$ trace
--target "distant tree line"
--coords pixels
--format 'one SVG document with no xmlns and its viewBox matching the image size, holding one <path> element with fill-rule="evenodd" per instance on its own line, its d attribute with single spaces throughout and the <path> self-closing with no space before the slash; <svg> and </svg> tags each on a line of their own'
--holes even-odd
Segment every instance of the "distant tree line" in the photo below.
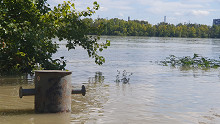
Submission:
<svg viewBox="0 0 220 124">
<path fill-rule="evenodd" d="M 109 19 L 104 19 L 102 18 L 94 20 L 90 18 L 86 18 L 82 20 L 90 26 L 94 27 L 94 28 L 101 25 L 101 29 L 102 29 L 101 35 L 106 35 L 127 36 L 139 36 L 160 37 L 180 37 L 201 38 L 220 38 L 220 26 L 215 25 L 211 26 L 200 24 L 189 24 L 191 23 L 186 24 L 182 24 L 182 23 L 175 25 L 162 22 L 155 25 L 150 24 L 146 21 L 133 20 L 127 21 L 120 19 L 116 18 L 108 20 Z M 90 32 L 90 34 L 98 34 L 95 32 Z"/>
</svg>

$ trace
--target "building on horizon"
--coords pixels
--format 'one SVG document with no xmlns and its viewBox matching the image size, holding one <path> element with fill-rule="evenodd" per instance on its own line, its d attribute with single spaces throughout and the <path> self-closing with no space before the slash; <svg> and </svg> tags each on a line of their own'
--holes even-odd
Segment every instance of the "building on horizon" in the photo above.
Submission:
<svg viewBox="0 0 220 124">
<path fill-rule="evenodd" d="M 213 25 L 220 25 L 220 19 L 213 19 Z"/>
<path fill-rule="evenodd" d="M 166 16 L 164 16 L 164 23 L 166 23 Z"/>
</svg>

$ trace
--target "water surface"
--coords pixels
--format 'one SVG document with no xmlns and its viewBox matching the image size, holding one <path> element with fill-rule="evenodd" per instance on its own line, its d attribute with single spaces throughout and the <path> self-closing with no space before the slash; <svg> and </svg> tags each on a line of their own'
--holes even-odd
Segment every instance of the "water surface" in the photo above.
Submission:
<svg viewBox="0 0 220 124">
<path fill-rule="evenodd" d="M 63 114 L 34 114 L 34 96 L 28 96 L 21 99 L 18 96 L 18 90 L 21 85 L 25 88 L 34 88 L 33 81 L 29 76 L 27 81 L 25 77 L 0 77 L 0 123 L 6 124 L 15 123 L 29 123 L 33 124 L 48 123 L 58 124 L 63 123 L 103 123 L 107 124 L 118 123 L 129 123 L 180 124 L 216 124 L 220 123 L 220 101 L 219 97 L 220 93 L 220 80 L 219 69 L 201 70 L 185 70 L 159 65 L 155 62 L 163 60 L 170 55 L 181 56 L 191 56 L 195 53 L 214 59 L 218 59 L 220 54 L 220 39 L 205 39 L 173 38 L 159 38 L 137 37 L 117 37 L 103 36 L 101 41 L 110 40 L 112 45 L 101 53 L 106 59 L 106 63 L 101 66 L 94 64 L 94 60 L 88 57 L 86 51 L 79 47 L 74 50 L 67 51 L 65 48 L 65 42 L 61 43 L 58 53 L 54 55 L 54 59 L 63 56 L 67 59 L 67 69 L 72 71 L 72 85 L 76 88 L 80 88 L 83 83 L 87 87 L 87 92 L 86 96 L 72 95 L 72 112 Z M 122 79 L 124 69 L 127 73 L 127 78 L 130 78 L 129 83 L 117 82 L 116 79 Z M 130 77 L 128 75 L 132 73 Z"/>
</svg>

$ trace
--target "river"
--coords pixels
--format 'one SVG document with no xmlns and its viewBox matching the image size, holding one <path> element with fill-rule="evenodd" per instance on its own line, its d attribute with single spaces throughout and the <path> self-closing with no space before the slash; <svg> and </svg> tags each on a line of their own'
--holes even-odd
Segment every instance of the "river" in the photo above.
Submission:
<svg viewBox="0 0 220 124">
<path fill-rule="evenodd" d="M 84 123 L 89 124 L 98 124 L 102 123 L 107 124 L 126 124 L 128 123 L 147 124 L 220 124 L 220 76 L 219 69 L 200 70 L 200 69 L 183 70 L 179 68 L 174 68 L 157 64 L 157 61 L 161 61 L 170 55 L 181 56 L 193 56 L 194 53 L 213 59 L 218 59 L 220 54 L 220 39 L 181 38 L 129 37 L 102 36 L 101 41 L 110 40 L 112 45 L 101 53 L 106 59 L 106 63 L 101 66 L 96 65 L 93 59 L 89 58 L 86 51 L 80 47 L 69 51 L 65 49 L 65 42 L 61 43 L 59 50 L 54 56 L 55 59 L 64 56 L 67 60 L 67 65 L 66 69 L 72 71 L 72 85 L 76 88 L 80 88 L 82 84 L 86 86 L 87 92 L 86 96 L 76 95 L 72 95 L 72 113 L 46 114 L 34 114 L 34 96 L 26 96 L 21 99 L 17 96 L 19 87 L 30 88 L 34 87 L 32 77 L 0 77 L 0 124 L 11 124 L 15 123 L 32 124 L 65 124 L 80 124 Z M 129 79 L 129 81 L 122 80 L 123 78 Z"/>
</svg>

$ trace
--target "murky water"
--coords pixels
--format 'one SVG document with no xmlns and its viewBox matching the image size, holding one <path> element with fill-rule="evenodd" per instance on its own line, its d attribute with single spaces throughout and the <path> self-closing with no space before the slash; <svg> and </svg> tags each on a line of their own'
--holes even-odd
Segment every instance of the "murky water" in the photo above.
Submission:
<svg viewBox="0 0 220 124">
<path fill-rule="evenodd" d="M 34 88 L 33 81 L 29 76 L 27 81 L 25 77 L 0 77 L 0 123 L 5 124 L 21 123 L 26 124 L 46 124 L 51 123 L 55 124 L 86 123 L 103 123 L 111 124 L 115 123 L 124 124 L 130 123 L 169 124 L 216 124 L 220 123 L 220 76 L 219 69 L 203 70 L 183 70 L 176 68 L 172 68 L 156 64 L 155 61 L 163 60 L 170 55 L 180 56 L 193 56 L 194 52 L 210 58 L 218 59 L 220 54 L 220 39 L 203 39 L 159 38 L 135 37 L 107 37 L 102 37 L 103 42 L 106 38 L 111 41 L 111 46 L 101 54 L 106 57 L 106 63 L 101 66 L 95 65 L 92 59 L 88 58 L 86 51 L 79 47 L 74 50 L 68 51 L 64 49 L 65 45 L 61 45 L 59 52 L 54 57 L 59 57 L 64 56 L 67 60 L 67 69 L 73 71 L 72 78 L 72 85 L 76 88 L 80 88 L 83 83 L 87 89 L 87 96 L 75 95 L 72 96 L 72 112 L 60 114 L 34 114 L 34 96 L 28 96 L 21 99 L 18 96 L 18 90 L 20 86 L 27 88 Z M 121 79 L 126 76 L 130 78 L 129 83 L 123 83 Z M 125 69 L 128 75 L 122 76 Z"/>
</svg>

